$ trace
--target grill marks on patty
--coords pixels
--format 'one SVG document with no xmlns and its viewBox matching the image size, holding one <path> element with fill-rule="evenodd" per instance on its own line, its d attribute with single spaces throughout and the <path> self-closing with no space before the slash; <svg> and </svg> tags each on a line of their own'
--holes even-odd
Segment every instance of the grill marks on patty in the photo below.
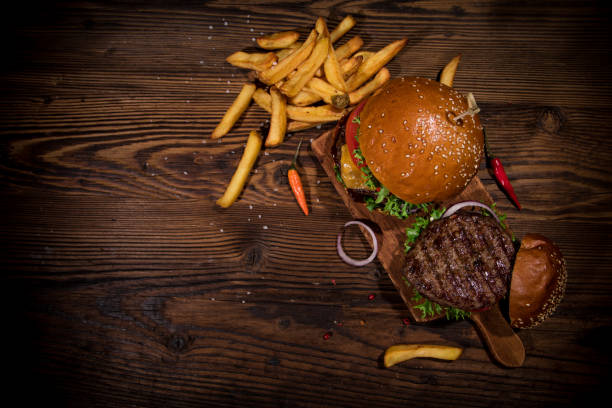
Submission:
<svg viewBox="0 0 612 408">
<path fill-rule="evenodd" d="M 444 306 L 451 306 L 466 310 L 476 310 L 491 306 L 507 293 L 515 251 L 511 239 L 501 228 L 493 218 L 471 213 L 458 213 L 431 223 L 422 233 L 412 249 L 408 252 L 405 270 L 406 277 L 420 293 L 431 300 Z"/>
</svg>

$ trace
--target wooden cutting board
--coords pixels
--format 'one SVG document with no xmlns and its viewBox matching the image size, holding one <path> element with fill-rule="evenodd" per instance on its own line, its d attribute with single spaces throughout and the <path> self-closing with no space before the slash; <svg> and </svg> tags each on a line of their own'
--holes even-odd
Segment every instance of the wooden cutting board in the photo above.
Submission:
<svg viewBox="0 0 612 408">
<path fill-rule="evenodd" d="M 354 218 L 378 226 L 375 230 L 379 244 L 379 251 L 377 257 L 407 306 L 412 318 L 416 322 L 425 322 L 444 318 L 442 314 L 431 316 L 422 316 L 420 310 L 413 308 L 421 302 L 415 301 L 413 288 L 403 278 L 402 272 L 406 261 L 404 251 L 405 229 L 414 222 L 414 217 L 402 220 L 384 214 L 378 211 L 370 212 L 365 205 L 354 201 L 343 186 L 336 178 L 336 173 L 331 153 L 334 142 L 334 129 L 323 133 L 311 143 L 312 149 L 336 190 L 351 214 Z M 485 312 L 473 312 L 471 317 L 479 331 L 493 358 L 504 366 L 515 367 L 522 365 L 525 356 L 524 348 L 520 339 L 505 320 L 497 305 Z M 463 192 L 451 201 L 442 204 L 447 208 L 453 203 L 466 200 L 476 200 L 489 205 L 493 203 L 493 199 L 486 190 L 478 177 L 474 177 Z M 365 232 L 364 236 L 371 242 L 370 235 Z"/>
</svg>

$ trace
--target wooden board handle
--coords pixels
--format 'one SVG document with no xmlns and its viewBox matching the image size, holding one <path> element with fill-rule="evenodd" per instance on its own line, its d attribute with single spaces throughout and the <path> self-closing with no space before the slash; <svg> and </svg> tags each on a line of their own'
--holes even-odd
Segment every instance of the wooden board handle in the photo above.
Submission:
<svg viewBox="0 0 612 408">
<path fill-rule="evenodd" d="M 522 342 L 502 315 L 498 305 L 495 305 L 489 310 L 482 312 L 472 312 L 471 318 L 481 336 L 483 341 L 487 346 L 492 357 L 500 364 L 507 367 L 518 367 L 522 366 L 525 358 L 525 350 Z"/>
</svg>

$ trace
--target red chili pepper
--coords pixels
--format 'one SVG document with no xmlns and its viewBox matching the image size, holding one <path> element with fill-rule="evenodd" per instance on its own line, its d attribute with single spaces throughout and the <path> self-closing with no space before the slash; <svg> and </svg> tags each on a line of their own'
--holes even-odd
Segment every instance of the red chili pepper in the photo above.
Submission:
<svg viewBox="0 0 612 408">
<path fill-rule="evenodd" d="M 499 158 L 492 156 L 487 144 L 486 134 L 483 128 L 483 132 L 485 135 L 485 152 L 487 159 L 487 161 L 492 171 L 495 178 L 512 201 L 517 207 L 520 211 L 521 207 L 519 202 L 512 186 L 501 162 Z"/>
<path fill-rule="evenodd" d="M 300 139 L 296 151 L 294 158 L 288 172 L 288 179 L 293 193 L 300 207 L 306 216 L 309 214 L 308 206 L 307 206 L 305 194 L 302 184 L 301 179 L 296 167 L 296 162 L 301 144 L 303 139 Z"/>
</svg>

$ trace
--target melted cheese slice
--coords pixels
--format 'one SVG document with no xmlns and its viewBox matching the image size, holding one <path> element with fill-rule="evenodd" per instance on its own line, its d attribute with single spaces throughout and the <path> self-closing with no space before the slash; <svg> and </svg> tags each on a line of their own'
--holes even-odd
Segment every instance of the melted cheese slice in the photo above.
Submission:
<svg viewBox="0 0 612 408">
<path fill-rule="evenodd" d="M 365 183 L 363 176 L 363 172 L 357 167 L 353 161 L 349 152 L 346 143 L 341 148 L 341 158 L 340 163 L 341 165 L 340 174 L 347 188 L 356 189 L 369 189 Z"/>
</svg>

